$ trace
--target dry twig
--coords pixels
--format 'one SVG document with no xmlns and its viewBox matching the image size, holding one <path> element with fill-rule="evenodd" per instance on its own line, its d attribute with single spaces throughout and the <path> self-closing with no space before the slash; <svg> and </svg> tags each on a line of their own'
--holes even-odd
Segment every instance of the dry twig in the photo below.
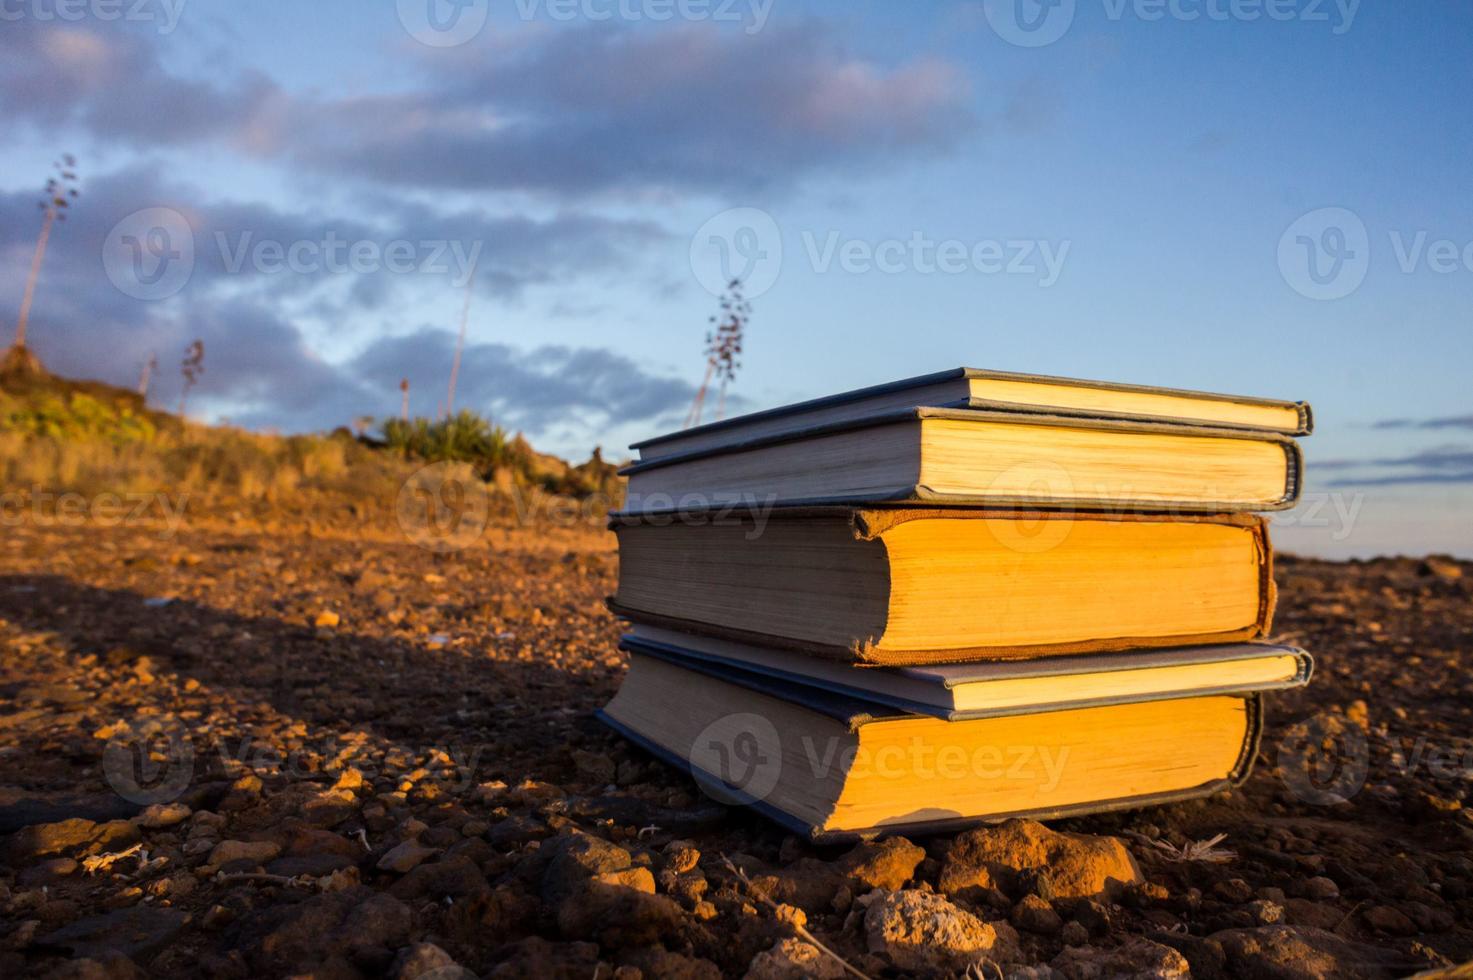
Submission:
<svg viewBox="0 0 1473 980">
<path fill-rule="evenodd" d="M 799 937 L 839 963 L 845 971 L 863 980 L 872 980 L 867 975 L 850 964 L 841 956 L 822 942 L 802 925 L 788 921 Z M 724 865 L 745 887 L 748 895 L 774 910 L 778 910 L 778 903 L 759 893 L 753 886 L 745 871 L 737 867 L 724 853 L 721 858 Z"/>
</svg>

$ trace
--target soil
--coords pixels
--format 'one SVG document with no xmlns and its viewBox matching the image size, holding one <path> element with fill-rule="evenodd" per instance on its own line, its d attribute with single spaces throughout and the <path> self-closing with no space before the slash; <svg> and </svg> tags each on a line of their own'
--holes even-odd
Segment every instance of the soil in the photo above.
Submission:
<svg viewBox="0 0 1473 980">
<path fill-rule="evenodd" d="M 1006 969 L 1016 976 L 1086 976 L 1089 961 L 1159 975 L 1396 976 L 1473 959 L 1473 819 L 1463 805 L 1473 782 L 1473 606 L 1468 565 L 1437 559 L 1336 563 L 1282 558 L 1277 637 L 1313 652 L 1318 671 L 1309 688 L 1271 697 L 1259 766 L 1245 787 L 1204 801 L 1056 823 L 1053 830 L 1120 837 L 1139 863 L 1143 880 L 1095 899 L 1053 894 L 1045 874 L 1019 874 L 1008 886 L 876 904 L 870 886 L 936 893 L 952 838 L 931 836 L 875 853 L 812 847 L 754 815 L 709 801 L 691 780 L 619 740 L 591 718 L 620 684 L 619 624 L 602 608 L 617 573 L 612 537 L 595 527 L 501 529 L 490 546 L 438 554 L 391 536 L 234 533 L 227 527 L 92 527 L 6 526 L 0 560 L 0 974 L 78 976 L 727 976 L 838 975 L 837 960 L 813 949 L 815 938 L 866 976 L 926 972 L 875 932 L 875 917 L 891 906 L 957 910 L 973 937 L 1018 929 Z"/>
</svg>

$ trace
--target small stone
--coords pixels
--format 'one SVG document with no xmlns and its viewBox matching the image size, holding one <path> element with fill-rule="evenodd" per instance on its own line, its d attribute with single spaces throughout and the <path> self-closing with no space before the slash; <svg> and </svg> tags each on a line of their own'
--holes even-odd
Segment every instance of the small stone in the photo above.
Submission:
<svg viewBox="0 0 1473 980">
<path fill-rule="evenodd" d="M 700 859 L 700 852 L 690 841 L 680 840 L 675 840 L 667 844 L 663 852 L 666 868 L 680 874 L 692 871 L 697 867 Z"/>
<path fill-rule="evenodd" d="M 392 980 L 418 980 L 432 976 L 432 980 L 458 980 L 474 977 L 472 973 L 459 965 L 448 953 L 434 943 L 422 942 L 411 945 L 400 951 L 391 970 Z"/>
<path fill-rule="evenodd" d="M 915 890 L 904 890 L 887 894 L 869 905 L 863 919 L 868 948 L 871 952 L 884 954 L 899 970 L 926 973 L 966 970 L 967 966 L 984 957 L 1006 961 L 1016 946 L 1016 937 L 1001 931 L 1012 927 L 986 923 L 937 894 Z"/>
<path fill-rule="evenodd" d="M 977 829 L 955 837 L 938 880 L 938 889 L 949 896 L 973 888 L 996 887 L 1016 893 L 1025 878 L 1034 880 L 1045 874 L 1054 898 L 1082 898 L 1117 892 L 1124 886 L 1143 880 L 1138 866 L 1123 841 L 1118 838 L 1054 832 L 1038 822 L 1013 819 L 995 827 Z"/>
<path fill-rule="evenodd" d="M 314 618 L 313 623 L 315 627 L 322 628 L 332 628 L 336 627 L 340 624 L 341 618 L 338 613 L 328 610 L 324 610 L 319 612 Z"/>
<path fill-rule="evenodd" d="M 806 913 L 801 909 L 791 905 L 779 904 L 773 910 L 775 919 L 795 932 L 799 929 L 806 927 L 808 919 Z"/>
<path fill-rule="evenodd" d="M 1363 916 L 1366 923 L 1376 930 L 1387 934 L 1408 936 L 1417 934 L 1417 926 L 1408 916 L 1391 906 L 1377 905 L 1364 911 Z"/>
<path fill-rule="evenodd" d="M 1086 946 L 1068 946 L 1050 964 L 1056 976 L 1066 980 L 1100 980 L 1104 978 L 1139 978 L 1143 980 L 1190 980 L 1192 975 L 1189 963 L 1181 953 L 1170 947 L 1138 937 L 1132 937 L 1119 947 L 1107 950 Z"/>
<path fill-rule="evenodd" d="M 795 938 L 790 937 L 777 942 L 769 949 L 759 953 L 752 959 L 743 980 L 806 980 L 813 977 L 822 980 L 837 980 L 847 975 L 844 966 L 811 944 Z"/>
<path fill-rule="evenodd" d="M 247 860 L 259 865 L 266 863 L 279 855 L 282 849 L 279 844 L 269 841 L 256 841 L 224 840 L 213 847 L 206 863 L 206 871 L 213 871 L 228 863 Z"/>
<path fill-rule="evenodd" d="M 1087 944 L 1089 940 L 1089 932 L 1080 922 L 1071 920 L 1063 925 L 1061 931 L 1061 938 L 1066 946 L 1081 946 Z"/>
<path fill-rule="evenodd" d="M 192 811 L 187 805 L 179 802 L 157 803 L 147 806 L 136 819 L 139 826 L 149 829 L 159 829 L 175 825 L 188 818 Z"/>
<path fill-rule="evenodd" d="M 1232 904 L 1245 904 L 1253 899 L 1253 891 L 1251 885 L 1241 878 L 1233 878 L 1216 883 L 1212 889 L 1214 896 L 1223 901 Z"/>
<path fill-rule="evenodd" d="M 890 891 L 899 890 L 911 879 L 917 867 L 926 857 L 925 850 L 902 837 L 892 837 L 876 842 L 863 842 L 835 862 L 841 872 L 858 882 L 867 890 L 881 888 Z"/>
<path fill-rule="evenodd" d="M 1270 925 L 1282 922 L 1284 918 L 1284 910 L 1282 906 L 1272 901 L 1260 899 L 1248 903 L 1248 910 L 1256 922 L 1262 925 Z"/>
<path fill-rule="evenodd" d="M 608 755 L 578 750 L 574 750 L 572 754 L 575 767 L 580 775 L 587 781 L 604 785 L 614 783 L 616 776 L 616 764 Z"/>
<path fill-rule="evenodd" d="M 1052 935 L 1058 933 L 1063 925 L 1062 919 L 1047 901 L 1036 895 L 1027 895 L 1014 906 L 1010 915 L 1010 920 L 1014 926 L 1026 931 L 1042 935 Z"/>
<path fill-rule="evenodd" d="M 429 858 L 439 853 L 437 849 L 423 846 L 417 840 L 411 839 L 402 842 L 391 849 L 382 856 L 376 866 L 380 870 L 401 874 L 406 874 Z"/>
</svg>

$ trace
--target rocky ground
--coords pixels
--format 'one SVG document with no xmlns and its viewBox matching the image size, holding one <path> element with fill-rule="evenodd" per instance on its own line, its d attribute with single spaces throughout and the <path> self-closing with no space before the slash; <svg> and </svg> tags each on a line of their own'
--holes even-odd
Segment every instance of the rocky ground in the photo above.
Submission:
<svg viewBox="0 0 1473 980">
<path fill-rule="evenodd" d="M 486 546 L 443 555 L 388 538 L 241 535 L 226 530 L 7 526 L 0 559 L 0 976 L 622 977 L 816 977 L 966 974 L 975 977 L 1397 977 L 1473 959 L 1473 821 L 1463 803 L 1473 782 L 1473 606 L 1466 566 L 1441 561 L 1281 562 L 1280 636 L 1314 651 L 1319 671 L 1310 689 L 1274 698 L 1258 770 L 1244 789 L 1206 801 L 1041 826 L 1023 822 L 964 834 L 818 850 L 755 817 L 716 806 L 688 779 L 613 738 L 590 717 L 621 680 L 618 627 L 600 605 L 615 581 L 612 540 L 595 529 L 505 531 Z"/>
</svg>

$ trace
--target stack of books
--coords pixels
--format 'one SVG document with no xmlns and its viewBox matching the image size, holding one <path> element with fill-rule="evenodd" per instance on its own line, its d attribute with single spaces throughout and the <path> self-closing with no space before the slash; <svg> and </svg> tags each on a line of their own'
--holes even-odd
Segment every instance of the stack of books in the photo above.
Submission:
<svg viewBox="0 0 1473 980">
<path fill-rule="evenodd" d="M 950 828 L 1013 816 L 1052 817 L 1180 800 L 1220 791 L 1244 780 L 1257 749 L 1264 692 L 1306 684 L 1313 664 L 1304 650 L 1266 643 L 1276 596 L 1264 513 L 1292 506 L 1302 482 L 1302 456 L 1293 438 L 1312 430 L 1306 404 L 1148 387 L 960 369 L 709 424 L 636 444 L 625 507 L 610 520 L 619 542 L 621 576 L 610 609 L 629 622 L 630 673 L 599 717 L 636 743 L 688 770 L 713 796 L 749 805 L 814 840 Z"/>
</svg>

